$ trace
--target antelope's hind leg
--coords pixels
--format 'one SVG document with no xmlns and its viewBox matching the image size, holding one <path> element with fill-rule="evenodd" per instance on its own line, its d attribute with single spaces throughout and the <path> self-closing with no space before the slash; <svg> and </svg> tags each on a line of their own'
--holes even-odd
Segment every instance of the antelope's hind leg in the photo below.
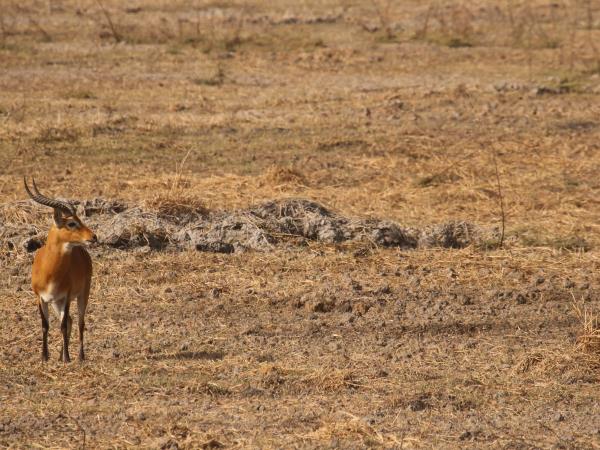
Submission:
<svg viewBox="0 0 600 450">
<path fill-rule="evenodd" d="M 63 343 L 60 355 L 58 360 L 66 363 L 70 362 L 70 358 L 68 348 L 69 344 L 72 325 L 72 319 L 69 314 L 70 304 L 70 300 L 67 296 L 61 304 L 53 303 L 53 306 L 60 320 L 61 324 L 61 330 L 63 337 Z"/>
<path fill-rule="evenodd" d="M 38 306 L 41 318 L 43 335 L 42 336 L 42 361 L 47 361 L 49 357 L 48 344 L 49 317 L 48 304 L 38 297 Z"/>
</svg>

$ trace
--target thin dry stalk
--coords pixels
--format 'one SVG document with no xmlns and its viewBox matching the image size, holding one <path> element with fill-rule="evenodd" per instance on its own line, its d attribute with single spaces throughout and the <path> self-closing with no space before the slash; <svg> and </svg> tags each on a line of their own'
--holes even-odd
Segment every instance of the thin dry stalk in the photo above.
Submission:
<svg viewBox="0 0 600 450">
<path fill-rule="evenodd" d="M 170 190 L 169 194 L 173 193 L 175 191 L 179 188 L 180 180 L 181 182 L 183 168 L 185 167 L 186 162 L 190 155 L 192 151 L 191 147 L 187 152 L 182 159 L 179 164 L 176 164 L 175 173 L 175 177 Z"/>
<path fill-rule="evenodd" d="M 423 21 L 423 24 L 420 30 L 416 33 L 416 37 L 419 39 L 423 39 L 427 36 L 430 20 L 434 9 L 433 5 L 430 5 L 427 10 Z"/>
<path fill-rule="evenodd" d="M 586 0 L 587 31 L 588 37 L 587 41 L 594 54 L 595 63 L 595 67 L 592 69 L 597 71 L 600 70 L 600 53 L 598 49 L 595 44 L 595 40 L 593 34 L 593 10 L 591 4 L 591 0 Z"/>
<path fill-rule="evenodd" d="M 528 6 L 525 12 L 526 16 L 527 27 L 526 36 L 527 36 L 526 43 L 527 58 L 528 72 L 528 77 L 530 81 L 533 79 L 533 38 L 533 21 L 530 9 L 529 10 Z"/>
<path fill-rule="evenodd" d="M 572 71 L 574 66 L 575 50 L 575 43 L 577 27 L 577 18 L 575 13 L 573 17 L 570 29 L 569 38 L 569 46 L 570 50 L 569 55 L 569 70 Z"/>
<path fill-rule="evenodd" d="M 70 415 L 66 416 L 71 419 L 77 426 L 78 428 L 82 433 L 82 445 L 80 449 L 85 450 L 86 446 L 86 431 L 85 429 L 76 418 Z"/>
<path fill-rule="evenodd" d="M 48 42 L 52 40 L 52 38 L 50 34 L 45 30 L 41 26 L 38 21 L 32 18 L 33 17 L 28 17 L 28 19 L 30 23 L 42 36 L 44 41 Z"/>
<path fill-rule="evenodd" d="M 517 27 L 514 15 L 514 1 L 509 0 L 507 6 L 507 13 L 511 30 L 511 35 L 515 43 L 522 33 L 522 27 Z"/>
<path fill-rule="evenodd" d="M 0 14 L 0 37 L 3 45 L 6 39 L 6 30 L 4 22 L 4 15 L 2 14 Z"/>
<path fill-rule="evenodd" d="M 183 170 L 188 159 L 193 149 L 189 149 L 178 164 L 176 164 L 175 172 L 175 176 L 168 191 L 164 194 L 160 194 L 147 202 L 148 206 L 156 210 L 160 215 L 165 216 L 177 217 L 189 215 L 204 215 L 208 213 L 208 210 L 205 206 L 204 202 L 196 197 L 184 194 L 181 184 L 183 174 Z"/>
<path fill-rule="evenodd" d="M 51 35 L 41 26 L 37 20 L 32 17 L 30 12 L 25 8 L 21 6 L 17 6 L 17 11 L 22 14 L 26 16 L 27 20 L 32 27 L 42 36 L 43 40 L 47 42 L 52 40 Z"/>
<path fill-rule="evenodd" d="M 3 44 L 5 42 L 7 37 L 9 34 L 9 32 L 5 17 L 5 13 L 4 11 L 0 11 L 0 36 Z"/>
<path fill-rule="evenodd" d="M 385 31 L 387 39 L 394 39 L 394 34 L 391 25 L 390 15 L 390 11 L 391 1 L 387 0 L 384 8 L 375 0 L 371 0 L 371 3 L 376 12 L 382 27 Z"/>
<path fill-rule="evenodd" d="M 123 39 L 116 29 L 110 15 L 103 5 L 100 0 L 95 0 L 97 5 L 98 5 L 102 12 L 108 24 L 111 31 L 113 37 L 117 43 L 121 42 Z"/>
<path fill-rule="evenodd" d="M 499 205 L 501 214 L 501 235 L 499 245 L 500 248 L 502 248 L 505 234 L 505 218 L 504 199 L 501 187 L 499 171 L 495 151 L 493 151 L 492 154 L 494 164 L 495 172 L 497 187 L 497 192 L 499 201 Z"/>
<path fill-rule="evenodd" d="M 586 12 L 587 26 L 587 30 L 590 31 L 593 29 L 593 13 L 592 4 L 591 0 L 586 0 L 585 5 L 586 3 Z"/>
<path fill-rule="evenodd" d="M 242 41 L 241 37 L 241 33 L 243 28 L 245 17 L 245 9 L 242 10 L 234 28 L 232 36 L 228 39 L 226 39 L 225 44 L 227 50 L 233 51 Z"/>
</svg>

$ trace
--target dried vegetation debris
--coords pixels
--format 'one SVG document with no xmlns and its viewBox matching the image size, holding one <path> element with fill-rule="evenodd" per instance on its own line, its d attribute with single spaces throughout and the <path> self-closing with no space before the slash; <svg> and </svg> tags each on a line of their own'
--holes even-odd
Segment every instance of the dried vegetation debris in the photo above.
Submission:
<svg viewBox="0 0 600 450">
<path fill-rule="evenodd" d="M 72 202 L 78 206 L 80 211 L 83 210 L 83 215 L 87 217 L 99 214 L 117 214 L 122 212 L 128 209 L 128 207 L 125 203 L 118 201 L 110 201 L 100 198 L 90 200 L 86 200 L 80 203 L 76 202 Z"/>
<path fill-rule="evenodd" d="M 598 373 L 600 366 L 600 362 L 598 359 L 598 353 L 581 348 L 575 348 L 574 351 L 564 353 L 564 349 L 556 349 L 546 348 L 531 349 L 518 359 L 512 369 L 513 373 L 521 377 L 532 377 L 536 379 L 546 376 L 550 376 L 567 384 L 572 384 L 580 382 L 585 383 L 597 383 L 600 379 Z"/>
<path fill-rule="evenodd" d="M 7 223 L 0 224 L 0 241 L 5 250 L 11 251 L 17 248 L 23 248 L 30 252 L 34 251 L 42 245 L 42 241 L 37 237 L 38 231 L 35 226 L 18 225 Z"/>
<path fill-rule="evenodd" d="M 43 239 L 39 240 L 40 229 L 32 223 L 36 215 L 35 210 L 29 201 L 17 201 L 0 205 L 0 238 L 1 248 L 6 251 L 12 251 L 19 248 L 23 248 L 30 252 L 34 251 L 42 245 Z"/>
<path fill-rule="evenodd" d="M 139 206 L 129 207 L 125 203 L 97 198 L 77 203 L 80 213 L 97 233 L 101 242 L 110 247 L 124 249 L 147 247 L 158 250 L 167 248 L 180 249 L 194 248 L 201 251 L 230 253 L 248 250 L 268 251 L 278 244 L 302 245 L 307 241 L 316 241 L 326 243 L 341 243 L 347 241 L 365 241 L 377 246 L 411 249 L 433 247 L 462 248 L 472 244 L 476 245 L 499 239 L 497 230 L 482 228 L 470 222 L 457 221 L 421 228 L 404 227 L 388 220 L 347 218 L 314 201 L 294 198 L 269 201 L 246 209 L 210 212 L 197 204 L 186 207 L 184 203 L 165 209 L 163 203 L 152 204 L 147 209 Z M 13 223 L 6 217 L 0 227 L 0 239 L 10 251 L 18 245 L 30 251 L 35 250 L 43 239 L 39 228 L 22 219 L 17 223 Z"/>
<path fill-rule="evenodd" d="M 168 244 L 170 235 L 174 232 L 173 225 L 166 220 L 159 217 L 156 213 L 145 211 L 139 207 L 135 207 L 113 215 L 109 216 L 107 220 L 102 221 L 96 226 L 97 234 L 101 242 L 111 247 L 122 249 L 147 246 L 153 249 L 162 249 Z"/>
</svg>

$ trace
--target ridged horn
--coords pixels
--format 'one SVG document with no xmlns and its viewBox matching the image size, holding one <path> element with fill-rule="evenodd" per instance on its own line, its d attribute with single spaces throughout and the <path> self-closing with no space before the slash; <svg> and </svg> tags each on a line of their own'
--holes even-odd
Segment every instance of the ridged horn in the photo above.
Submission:
<svg viewBox="0 0 600 450">
<path fill-rule="evenodd" d="M 24 186 L 26 191 L 32 200 L 40 204 L 56 209 L 60 210 L 64 213 L 70 215 L 75 215 L 75 211 L 74 206 L 70 204 L 65 202 L 54 199 L 49 198 L 40 193 L 35 182 L 35 180 L 32 176 L 33 187 L 34 193 L 32 193 L 27 183 L 26 177 L 24 175 Z"/>
</svg>

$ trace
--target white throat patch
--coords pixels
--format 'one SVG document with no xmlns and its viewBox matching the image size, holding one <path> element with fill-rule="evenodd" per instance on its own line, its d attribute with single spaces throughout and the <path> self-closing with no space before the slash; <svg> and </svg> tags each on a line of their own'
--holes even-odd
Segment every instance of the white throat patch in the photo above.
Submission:
<svg viewBox="0 0 600 450">
<path fill-rule="evenodd" d="M 66 253 L 70 252 L 73 248 L 81 246 L 83 246 L 83 244 L 82 243 L 74 242 L 68 242 L 63 244 L 63 252 Z"/>
</svg>

